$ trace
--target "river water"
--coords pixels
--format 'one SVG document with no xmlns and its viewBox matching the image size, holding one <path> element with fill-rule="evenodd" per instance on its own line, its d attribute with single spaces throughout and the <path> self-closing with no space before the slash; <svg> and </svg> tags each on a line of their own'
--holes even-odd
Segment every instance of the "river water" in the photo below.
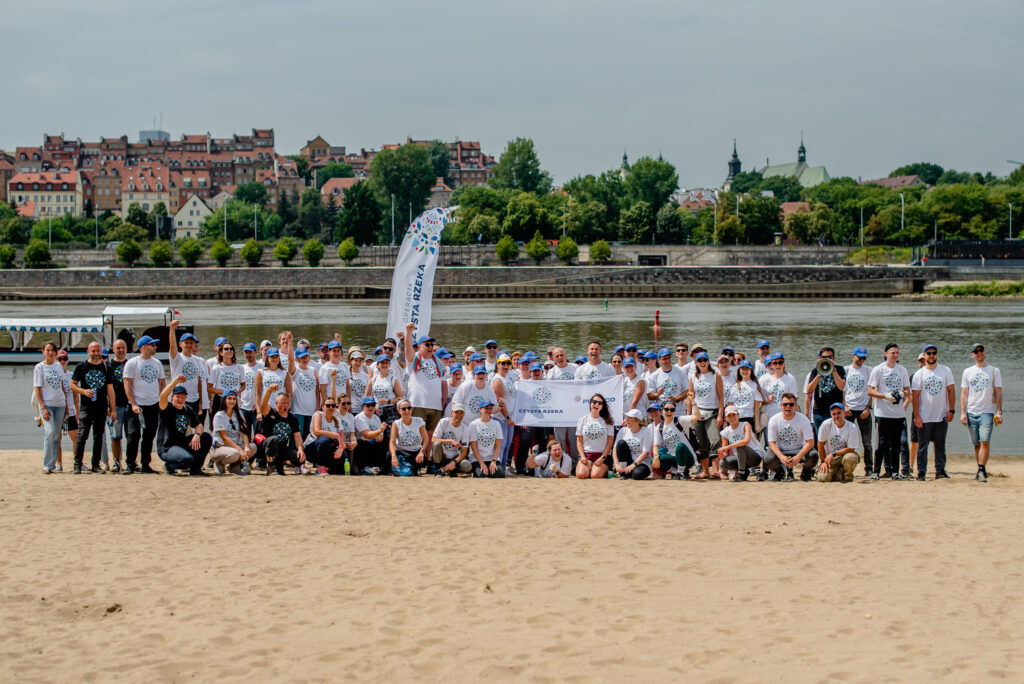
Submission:
<svg viewBox="0 0 1024 684">
<path fill-rule="evenodd" d="M 968 351 L 976 341 L 987 345 L 989 363 L 1001 368 L 1004 386 L 1004 424 L 993 434 L 993 454 L 1024 454 L 1024 423 L 1013 410 L 1024 386 L 1024 304 L 1019 301 L 916 301 L 898 300 L 730 301 L 564 300 L 544 300 L 435 301 L 431 334 L 458 354 L 470 343 L 480 349 L 486 339 L 497 339 L 504 349 L 543 352 L 550 343 L 564 346 L 571 357 L 584 353 L 588 340 L 601 340 L 608 360 L 612 347 L 632 341 L 644 348 L 673 347 L 676 342 L 700 343 L 713 352 L 727 345 L 754 357 L 756 340 L 768 337 L 774 351 L 784 351 L 788 370 L 801 382 L 814 363 L 818 348 L 827 345 L 836 348 L 838 361 L 846 365 L 852 348 L 861 344 L 869 349 L 869 366 L 881 362 L 883 346 L 892 340 L 902 346 L 902 363 L 913 373 L 918 355 L 926 342 L 939 346 L 939 362 L 951 367 L 959 393 L 959 374 L 973 362 Z M 385 337 L 387 302 L 256 301 L 243 300 L 177 305 L 183 323 L 194 325 L 201 344 L 201 355 L 211 355 L 212 340 L 225 334 L 239 349 L 245 341 L 276 340 L 277 333 L 286 328 L 316 344 L 339 332 L 346 347 L 354 343 L 371 352 Z M 0 420 L 5 448 L 40 448 L 42 432 L 32 422 L 33 410 L 28 403 L 31 386 L 31 366 L 0 366 L 0 386 L 9 400 Z M 97 316 L 103 305 L 90 302 L 48 302 L 44 303 L 3 303 L 0 316 Z M 951 427 L 946 449 L 951 453 L 971 453 L 967 429 L 956 423 Z M 655 311 L 660 310 L 660 332 L 653 329 Z"/>
</svg>

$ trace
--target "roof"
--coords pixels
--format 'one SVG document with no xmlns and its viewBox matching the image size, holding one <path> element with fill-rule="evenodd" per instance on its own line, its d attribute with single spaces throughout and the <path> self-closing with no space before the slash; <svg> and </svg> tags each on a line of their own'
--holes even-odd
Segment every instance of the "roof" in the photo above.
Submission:
<svg viewBox="0 0 1024 684">
<path fill-rule="evenodd" d="M 818 166 L 816 167 L 806 167 L 800 175 L 798 179 L 803 187 L 811 187 L 828 182 L 831 178 L 824 166 Z"/>
<path fill-rule="evenodd" d="M 103 319 L 94 317 L 82 318 L 0 318 L 0 330 L 59 332 L 103 332 Z"/>
<path fill-rule="evenodd" d="M 859 185 L 867 185 L 871 184 L 886 187 L 894 190 L 909 186 L 924 184 L 923 178 L 916 174 L 861 181 Z"/>
<path fill-rule="evenodd" d="M 24 172 L 15 174 L 8 183 L 66 183 L 74 189 L 77 179 L 75 172 L 45 171 L 43 172 Z"/>
<path fill-rule="evenodd" d="M 325 196 L 331 194 L 337 195 L 342 194 L 361 180 L 357 178 L 332 178 L 325 182 L 321 189 L 321 194 Z"/>
<path fill-rule="evenodd" d="M 435 183 L 431 189 L 431 192 L 452 192 L 452 189 L 444 183 L 443 178 L 438 177 Z"/>
<path fill-rule="evenodd" d="M 797 212 L 810 212 L 810 206 L 808 202 L 804 201 L 783 202 L 780 207 L 783 219 L 785 219 L 790 213 Z"/>
<path fill-rule="evenodd" d="M 172 313 L 171 307 L 165 306 L 161 307 L 157 306 L 106 306 L 102 312 L 103 316 L 123 315 L 168 315 Z"/>
<path fill-rule="evenodd" d="M 17 207 L 17 211 L 18 215 L 25 217 L 34 217 L 36 209 L 34 201 L 28 201 Z"/>
<path fill-rule="evenodd" d="M 824 166 L 810 167 L 804 162 L 790 162 L 792 163 L 765 166 L 760 172 L 763 178 L 778 177 L 792 177 L 797 179 L 803 187 L 811 187 L 826 182 L 831 178 Z"/>
</svg>

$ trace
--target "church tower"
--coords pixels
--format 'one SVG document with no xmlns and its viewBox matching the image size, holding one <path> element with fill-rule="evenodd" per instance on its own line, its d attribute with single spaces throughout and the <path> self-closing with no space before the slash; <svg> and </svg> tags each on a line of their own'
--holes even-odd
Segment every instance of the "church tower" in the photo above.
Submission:
<svg viewBox="0 0 1024 684">
<path fill-rule="evenodd" d="M 803 139 L 802 132 L 801 133 L 800 144 L 798 148 L 798 163 L 806 163 L 806 149 L 804 145 Z"/>
<path fill-rule="evenodd" d="M 741 162 L 738 157 L 736 143 L 736 139 L 734 139 L 734 147 L 732 155 L 728 163 L 728 172 L 727 181 L 733 180 L 741 171 Z"/>
</svg>

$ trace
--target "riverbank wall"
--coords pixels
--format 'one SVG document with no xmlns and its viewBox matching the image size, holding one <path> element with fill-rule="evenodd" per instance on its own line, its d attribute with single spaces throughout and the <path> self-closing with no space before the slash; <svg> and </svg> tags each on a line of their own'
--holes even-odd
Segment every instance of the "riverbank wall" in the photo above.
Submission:
<svg viewBox="0 0 1024 684">
<path fill-rule="evenodd" d="M 434 297 L 440 299 L 485 298 L 822 298 L 885 297 L 923 292 L 931 281 L 949 279 L 947 269 L 931 267 L 877 266 L 577 266 L 439 267 L 435 275 Z M 266 267 L 177 269 L 139 268 L 0 270 L 0 300 L 203 299 L 384 299 L 389 297 L 393 268 Z"/>
</svg>

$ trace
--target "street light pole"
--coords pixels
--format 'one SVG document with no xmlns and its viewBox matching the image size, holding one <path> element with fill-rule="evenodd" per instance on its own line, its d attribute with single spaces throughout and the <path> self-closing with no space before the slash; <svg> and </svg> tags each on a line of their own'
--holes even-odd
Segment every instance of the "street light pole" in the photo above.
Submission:
<svg viewBox="0 0 1024 684">
<path fill-rule="evenodd" d="M 860 206 L 860 245 L 862 249 L 864 246 L 864 230 L 863 207 L 863 201 Z"/>
<path fill-rule="evenodd" d="M 96 248 L 98 249 L 99 245 L 98 234 L 98 215 L 94 213 L 95 230 L 96 242 Z M 1011 219 L 1011 230 L 1012 228 L 1012 217 Z M 1012 209 L 1011 212 L 1012 215 Z"/>
<path fill-rule="evenodd" d="M 391 246 L 394 246 L 395 242 L 395 216 L 394 212 L 395 208 L 395 196 L 393 192 L 391 195 Z"/>
<path fill-rule="evenodd" d="M 226 201 L 223 208 L 224 212 L 224 223 L 223 227 L 224 237 L 225 241 L 227 241 L 227 214 Z"/>
<path fill-rule="evenodd" d="M 1008 203 L 1009 207 L 1009 239 L 1013 240 L 1013 232 L 1012 228 L 1013 226 L 1012 222 L 1013 216 L 1013 207 L 1012 203 Z"/>
<path fill-rule="evenodd" d="M 48 248 L 52 249 L 52 214 L 48 221 Z"/>
<path fill-rule="evenodd" d="M 899 196 L 901 200 L 901 234 L 904 230 L 905 220 L 905 202 L 903 193 L 900 193 Z"/>
</svg>

